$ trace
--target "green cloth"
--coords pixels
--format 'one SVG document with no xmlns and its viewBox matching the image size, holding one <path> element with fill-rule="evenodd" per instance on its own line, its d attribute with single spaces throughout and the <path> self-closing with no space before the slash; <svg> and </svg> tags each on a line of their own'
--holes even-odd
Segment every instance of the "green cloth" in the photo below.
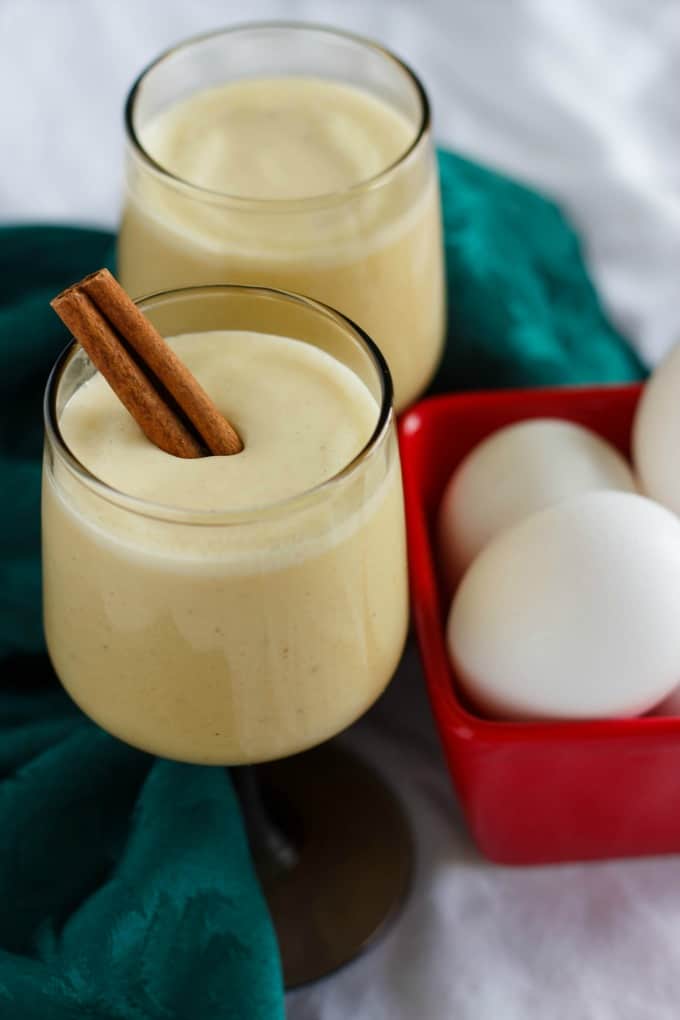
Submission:
<svg viewBox="0 0 680 1020">
<path fill-rule="evenodd" d="M 644 377 L 645 371 L 638 357 L 605 316 L 582 259 L 579 239 L 554 203 L 510 179 L 450 153 L 439 152 L 449 309 L 446 351 L 431 391 L 632 381 Z"/>
<path fill-rule="evenodd" d="M 113 236 L 102 231 L 32 226 L 0 229 L 0 392 L 3 414 L 0 430 L 0 473 L 3 495 L 0 534 L 0 657 L 3 667 L 0 695 L 0 1019 L 19 1020 L 275 1020 L 283 1015 L 280 967 L 271 925 L 249 861 L 239 815 L 227 771 L 156 760 L 117 741 L 86 720 L 59 689 L 45 654 L 40 619 L 39 507 L 42 393 L 47 373 L 67 335 L 47 304 L 59 289 L 113 259 Z M 628 380 L 642 377 L 643 366 L 604 316 L 582 262 L 576 237 L 554 205 L 517 184 L 448 153 L 440 153 L 449 300 L 449 337 L 436 389 Z"/>
<path fill-rule="evenodd" d="M 251 863 L 235 797 L 226 770 L 185 765 L 154 758 L 117 741 L 88 721 L 60 690 L 44 652 L 40 613 L 39 512 L 42 393 L 49 368 L 67 337 L 48 302 L 64 285 L 113 260 L 113 237 L 105 232 L 49 227 L 0 229 L 0 388 L 3 412 L 0 440 L 0 466 L 3 494 L 0 534 L 0 656 L 3 666 L 0 693 L 0 1020 L 276 1020 L 284 1015 L 280 964 L 273 930 Z"/>
</svg>

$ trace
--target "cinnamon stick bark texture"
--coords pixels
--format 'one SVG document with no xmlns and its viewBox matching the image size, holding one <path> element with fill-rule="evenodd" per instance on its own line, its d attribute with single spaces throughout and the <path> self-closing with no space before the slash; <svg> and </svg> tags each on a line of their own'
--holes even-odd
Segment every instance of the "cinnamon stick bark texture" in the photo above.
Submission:
<svg viewBox="0 0 680 1020">
<path fill-rule="evenodd" d="M 216 455 L 230 455 L 242 451 L 243 445 L 237 432 L 216 407 L 204 389 L 114 278 L 106 269 L 102 269 L 62 292 L 50 304 L 80 343 L 149 440 L 167 452 L 185 458 L 203 456 L 207 451 Z"/>
</svg>

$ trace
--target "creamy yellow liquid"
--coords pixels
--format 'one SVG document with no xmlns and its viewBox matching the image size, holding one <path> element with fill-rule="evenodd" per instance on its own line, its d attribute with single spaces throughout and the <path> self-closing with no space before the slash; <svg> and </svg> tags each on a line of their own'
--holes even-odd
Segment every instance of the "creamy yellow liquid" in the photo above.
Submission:
<svg viewBox="0 0 680 1020">
<path fill-rule="evenodd" d="M 238 456 L 179 460 L 150 445 L 98 373 L 78 389 L 61 414 L 60 427 L 67 446 L 97 477 L 131 496 L 196 511 L 190 524 L 132 512 L 98 495 L 57 461 L 45 463 L 43 497 L 45 628 L 50 655 L 63 684 L 85 712 L 112 733 L 134 745 L 174 759 L 217 764 L 252 762 L 283 756 L 319 743 L 348 725 L 368 708 L 390 679 L 401 651 L 407 622 L 406 574 L 400 473 L 393 436 L 345 478 L 311 494 L 307 491 L 338 473 L 360 452 L 375 428 L 378 411 L 375 400 L 357 376 L 326 353 L 299 341 L 253 333 L 211 332 L 174 338 L 173 346 L 243 435 L 246 449 Z M 220 511 L 232 512 L 232 523 L 208 523 Z"/>
<path fill-rule="evenodd" d="M 349 85 L 313 78 L 247 79 L 199 92 L 155 116 L 139 130 L 143 147 L 162 168 L 182 181 L 161 176 L 132 155 L 129 162 L 128 195 L 118 244 L 121 282 L 134 295 L 205 283 L 261 284 L 308 295 L 333 306 L 357 322 L 380 345 L 393 373 L 396 409 L 406 406 L 426 387 L 439 361 L 444 329 L 442 250 L 438 185 L 429 141 L 425 140 L 399 168 L 372 187 L 360 187 L 399 160 L 414 142 L 416 129 L 408 119 L 385 102 Z"/>
</svg>

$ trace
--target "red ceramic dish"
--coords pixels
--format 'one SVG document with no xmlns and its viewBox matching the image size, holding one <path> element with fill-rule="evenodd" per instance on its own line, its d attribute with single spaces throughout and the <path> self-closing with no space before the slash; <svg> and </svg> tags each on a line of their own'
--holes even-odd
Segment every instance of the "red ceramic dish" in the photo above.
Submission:
<svg viewBox="0 0 680 1020">
<path fill-rule="evenodd" d="M 399 428 L 405 491 L 413 611 L 429 695 L 450 771 L 470 828 L 481 851 L 495 862 L 522 864 L 680 852 L 680 718 L 646 717 L 637 719 L 557 723 L 506 723 L 482 719 L 466 708 L 459 697 L 445 646 L 445 622 L 449 604 L 437 578 L 433 525 L 443 489 L 454 468 L 473 446 L 494 430 L 518 420 L 545 416 L 562 417 L 594 429 L 628 456 L 631 422 L 640 391 L 638 386 L 487 392 L 436 397 L 418 404 L 402 418 Z"/>
</svg>

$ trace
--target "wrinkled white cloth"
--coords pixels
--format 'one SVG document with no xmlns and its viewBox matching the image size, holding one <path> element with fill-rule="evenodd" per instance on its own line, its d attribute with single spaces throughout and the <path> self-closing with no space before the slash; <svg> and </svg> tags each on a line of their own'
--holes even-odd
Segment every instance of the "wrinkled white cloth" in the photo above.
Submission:
<svg viewBox="0 0 680 1020">
<path fill-rule="evenodd" d="M 610 315 L 650 362 L 680 338 L 680 316 L 675 283 L 680 262 L 680 103 L 680 5 L 674 0 L 571 0 L 567 3 L 526 0 L 250 0 L 246 6 L 233 0 L 116 0 L 0 0 L 0 84 L 3 111 L 0 139 L 0 218 L 114 223 L 119 202 L 122 146 L 122 103 L 133 78 L 162 49 L 187 36 L 230 23 L 272 17 L 323 22 L 374 36 L 409 61 L 423 78 L 432 100 L 438 139 L 543 188 L 559 199 L 583 235 L 591 269 Z"/>
<path fill-rule="evenodd" d="M 545 189 L 564 205 L 583 236 L 589 264 L 611 316 L 650 362 L 680 337 L 680 304 L 676 298 L 680 243 L 680 13 L 676 0 L 572 0 L 567 4 L 528 0 L 251 0 L 246 6 L 225 0 L 0 0 L 0 219 L 115 224 L 119 205 L 122 143 L 122 102 L 133 77 L 159 50 L 188 35 L 238 21 L 272 16 L 334 24 L 375 36 L 407 59 L 423 77 L 433 102 L 438 139 Z M 290 1020 L 636 1020 L 677 1020 L 680 1015 L 680 860 L 673 858 L 520 869 L 500 868 L 480 858 L 462 823 L 432 724 L 416 653 L 411 647 L 389 692 L 346 738 L 377 765 L 405 800 L 419 845 L 416 879 L 408 905 L 395 926 L 373 950 L 330 979 L 288 996 Z"/>
</svg>

